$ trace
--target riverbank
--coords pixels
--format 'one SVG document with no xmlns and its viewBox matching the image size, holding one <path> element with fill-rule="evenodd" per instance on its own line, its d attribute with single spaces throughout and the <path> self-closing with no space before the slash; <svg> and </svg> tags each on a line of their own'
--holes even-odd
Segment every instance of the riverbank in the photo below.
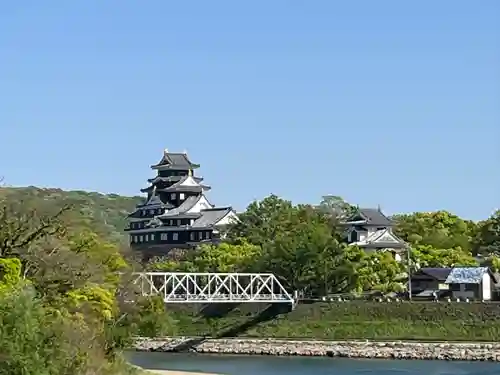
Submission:
<svg viewBox="0 0 500 375">
<path fill-rule="evenodd" d="M 268 355 L 281 356 L 311 356 L 382 359 L 446 360 L 463 361 L 489 361 L 500 362 L 500 343 L 455 343 L 447 342 L 435 343 L 392 341 L 383 342 L 377 341 L 330 341 L 306 340 L 255 339 L 249 338 L 207 339 L 188 337 L 168 337 L 166 338 L 138 338 L 135 342 L 133 349 L 140 351 L 175 352 L 180 351 L 208 354 Z"/>
<path fill-rule="evenodd" d="M 201 337 L 278 338 L 341 341 L 356 340 L 360 338 L 377 341 L 409 341 L 416 340 L 424 342 L 448 341 L 465 342 L 496 342 L 500 336 L 500 303 L 432 302 L 406 302 L 399 301 L 385 302 L 363 301 L 352 301 L 348 302 L 298 303 L 291 312 L 287 304 L 256 304 L 168 305 L 163 316 L 146 317 L 146 312 L 141 312 L 144 324 L 140 326 L 140 335 L 149 337 L 172 336 Z"/>
</svg>

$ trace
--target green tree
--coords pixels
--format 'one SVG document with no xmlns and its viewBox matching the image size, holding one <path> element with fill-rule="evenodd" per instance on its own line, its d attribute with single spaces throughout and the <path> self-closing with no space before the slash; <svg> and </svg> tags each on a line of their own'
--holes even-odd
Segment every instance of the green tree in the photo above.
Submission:
<svg viewBox="0 0 500 375">
<path fill-rule="evenodd" d="M 448 249 L 459 247 L 465 250 L 471 250 L 471 242 L 476 230 L 476 225 L 474 222 L 462 219 L 459 217 L 446 211 L 438 211 L 434 212 L 418 212 L 411 214 L 397 215 L 392 218 L 396 221 L 395 233 L 404 240 L 414 245 L 428 245 L 435 248 Z"/>
<path fill-rule="evenodd" d="M 281 233 L 285 232 L 289 232 L 290 228 L 288 218 L 295 208 L 290 201 L 284 200 L 275 195 L 271 195 L 260 201 L 252 202 L 245 211 L 238 216 L 239 220 L 236 224 L 234 224 L 228 233 L 230 239 L 235 240 L 242 238 L 246 239 L 250 243 L 256 245 L 261 246 Z"/>
<path fill-rule="evenodd" d="M 91 373 L 97 373 L 106 363 L 105 359 L 95 349 L 100 345 L 92 339 L 92 332 L 89 327 L 56 311 L 52 311 L 45 306 L 42 300 L 37 299 L 35 291 L 26 286 L 20 286 L 2 294 L 0 301 L 0 314 L 1 318 L 0 327 L 0 375 L 63 375 Z"/>
<path fill-rule="evenodd" d="M 344 248 L 332 234 L 331 221 L 322 213 L 310 206 L 302 205 L 289 207 L 288 212 L 282 212 L 275 227 L 274 235 L 263 244 L 263 254 L 261 258 L 260 269 L 264 272 L 272 272 L 286 285 L 290 288 L 310 294 L 326 294 L 337 287 L 332 284 L 333 278 L 332 274 L 342 256 Z"/>
<path fill-rule="evenodd" d="M 9 290 L 17 286 L 21 281 L 21 263 L 19 259 L 15 258 L 0 258 L 0 294 L 4 291 Z"/>
<path fill-rule="evenodd" d="M 321 201 L 317 208 L 323 212 L 336 220 L 340 221 L 344 221 L 356 213 L 357 207 L 346 202 L 342 197 L 333 195 L 327 195 L 323 196 Z"/>
<path fill-rule="evenodd" d="M 333 270 L 332 275 L 338 280 L 337 274 L 339 270 L 344 277 L 344 281 L 338 285 L 343 285 L 342 289 L 338 288 L 337 293 L 360 293 L 368 291 L 379 290 L 384 292 L 401 291 L 406 277 L 403 263 L 396 261 L 393 255 L 389 252 L 366 252 L 361 248 L 354 246 L 345 246 L 342 257 L 337 259 L 337 267 Z"/>
<path fill-rule="evenodd" d="M 500 255 L 500 210 L 497 210 L 491 217 L 484 221 L 479 223 L 477 233 L 474 239 L 474 253 L 482 255 L 487 256 L 491 254 L 496 255 Z"/>
<path fill-rule="evenodd" d="M 418 246 L 413 246 L 411 252 L 412 262 L 420 267 L 445 267 L 468 266 L 474 266 L 478 265 L 478 261 L 473 257 L 471 251 L 466 251 L 459 247 L 455 248 L 437 249 L 429 245 L 420 245 Z"/>
<path fill-rule="evenodd" d="M 205 244 L 200 246 L 195 250 L 190 252 L 183 258 L 177 261 L 172 259 L 162 257 L 153 259 L 147 266 L 148 270 L 164 272 L 178 271 L 191 272 L 249 272 L 253 270 L 258 262 L 261 255 L 261 249 L 259 246 L 250 244 L 244 241 L 237 243 L 223 243 L 219 245 L 209 245 Z"/>
<path fill-rule="evenodd" d="M 22 203 L 2 200 L 0 208 L 0 313 L 0 353 L 10 359 L 0 361 L 0 374 L 56 374 L 103 373 L 126 340 L 117 341 L 116 328 L 123 315 L 119 313 L 119 302 L 115 297 L 123 286 L 121 277 L 117 277 L 117 271 L 128 269 L 118 247 L 106 243 L 90 232 L 76 234 L 67 230 L 64 214 L 69 208 L 56 209 L 51 213 L 44 213 Z M 17 315 L 19 320 L 9 319 Z"/>
<path fill-rule="evenodd" d="M 17 214 L 25 213 L 36 211 L 38 216 L 49 217 L 65 207 L 71 207 L 70 211 L 66 210 L 62 216 L 64 220 L 64 229 L 69 232 L 76 233 L 87 230 L 97 234 L 101 238 L 113 243 L 126 243 L 127 237 L 123 230 L 127 223 L 126 219 L 128 214 L 135 210 L 136 205 L 144 200 L 140 197 L 127 197 L 114 194 L 102 194 L 93 192 L 77 191 L 68 191 L 52 188 L 22 187 L 18 188 L 4 187 L 0 186 L 0 201 L 4 201 L 10 205 L 16 205 Z"/>
</svg>

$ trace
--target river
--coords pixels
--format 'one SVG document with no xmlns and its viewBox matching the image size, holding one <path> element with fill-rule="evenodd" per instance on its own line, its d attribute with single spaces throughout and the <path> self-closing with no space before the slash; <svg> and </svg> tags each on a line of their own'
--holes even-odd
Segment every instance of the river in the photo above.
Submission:
<svg viewBox="0 0 500 375">
<path fill-rule="evenodd" d="M 382 360 L 362 360 L 339 358 L 282 357 L 262 356 L 230 356 L 187 354 L 173 354 L 153 352 L 131 352 L 126 354 L 133 364 L 149 369 L 203 372 L 228 375 L 354 375 L 362 374 L 381 375 L 500 375 L 500 363 L 473 362 L 419 361 Z"/>
</svg>

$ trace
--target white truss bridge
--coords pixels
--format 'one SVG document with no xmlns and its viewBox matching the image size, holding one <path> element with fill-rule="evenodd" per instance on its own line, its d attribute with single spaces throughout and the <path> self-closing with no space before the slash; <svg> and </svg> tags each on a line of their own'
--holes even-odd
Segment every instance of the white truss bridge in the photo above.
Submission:
<svg viewBox="0 0 500 375">
<path fill-rule="evenodd" d="M 273 274 L 267 273 L 191 273 L 169 272 L 145 272 L 134 274 L 133 283 L 140 288 L 140 293 L 144 296 L 161 296 L 165 303 L 280 303 L 289 303 L 293 306 L 295 301 Z"/>
</svg>

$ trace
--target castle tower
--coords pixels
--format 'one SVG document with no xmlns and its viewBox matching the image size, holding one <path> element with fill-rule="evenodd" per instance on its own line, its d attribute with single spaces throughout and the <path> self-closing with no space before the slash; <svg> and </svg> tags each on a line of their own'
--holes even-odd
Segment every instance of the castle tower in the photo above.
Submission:
<svg viewBox="0 0 500 375">
<path fill-rule="evenodd" d="M 218 237 L 219 230 L 236 220 L 236 214 L 231 207 L 215 207 L 204 194 L 210 190 L 209 186 L 202 184 L 203 178 L 195 176 L 195 170 L 201 166 L 191 162 L 186 153 L 172 153 L 165 150 L 159 163 L 151 166 L 152 170 L 156 171 L 156 177 L 148 180 L 150 186 L 140 190 L 148 195 L 144 203 L 137 206 L 135 211 L 129 215 L 129 225 L 126 230 L 129 235 L 131 247 L 135 249 L 141 249 L 156 248 L 156 253 L 165 254 L 172 248 L 183 248 L 196 246 L 197 244 L 216 241 Z"/>
</svg>

